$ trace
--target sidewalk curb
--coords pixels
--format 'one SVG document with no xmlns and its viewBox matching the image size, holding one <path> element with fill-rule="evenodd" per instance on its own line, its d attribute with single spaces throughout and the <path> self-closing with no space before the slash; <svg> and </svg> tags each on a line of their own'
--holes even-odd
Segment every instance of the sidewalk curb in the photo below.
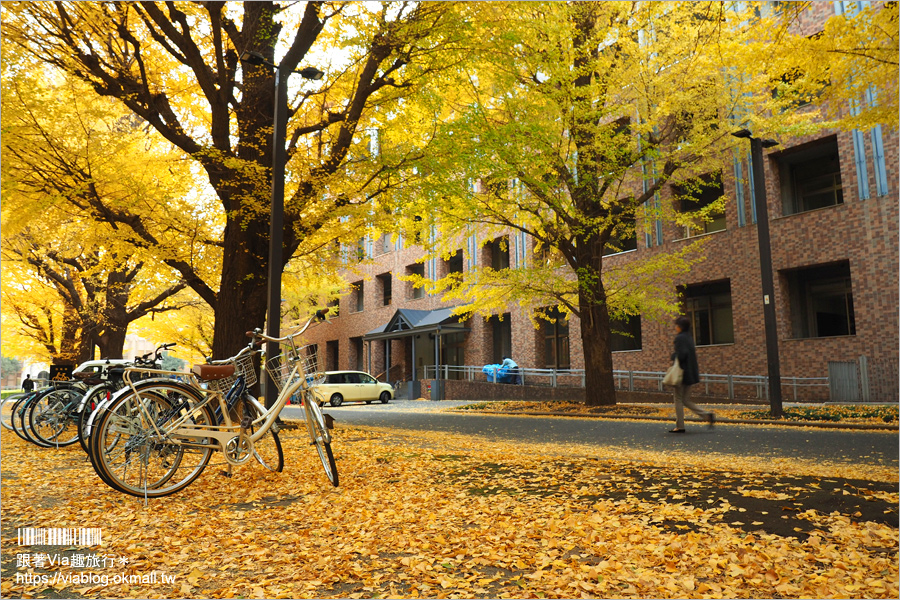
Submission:
<svg viewBox="0 0 900 600">
<path fill-rule="evenodd" d="M 735 424 L 774 425 L 794 427 L 807 427 L 833 429 L 841 429 L 900 432 L 900 426 L 894 425 L 887 425 L 831 422 L 813 421 L 784 421 L 752 419 L 740 419 L 716 418 L 716 424 Z M 450 412 L 486 415 L 515 416 L 538 416 L 571 417 L 603 419 L 646 420 L 671 422 L 673 417 L 629 415 L 610 415 L 586 413 L 526 411 L 478 411 L 451 409 Z M 690 416 L 686 421 L 701 423 L 707 422 Z"/>
</svg>

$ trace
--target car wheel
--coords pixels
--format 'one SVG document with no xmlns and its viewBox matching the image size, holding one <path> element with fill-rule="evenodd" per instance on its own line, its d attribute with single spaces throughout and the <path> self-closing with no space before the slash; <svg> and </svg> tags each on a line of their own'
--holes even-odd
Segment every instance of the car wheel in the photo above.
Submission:
<svg viewBox="0 0 900 600">
<path fill-rule="evenodd" d="M 341 394 L 336 393 L 331 396 L 330 401 L 331 406 L 335 407 L 339 407 L 343 402 L 343 398 Z"/>
<path fill-rule="evenodd" d="M 386 404 L 389 402 L 390 398 L 390 393 L 386 391 L 383 391 L 380 396 L 380 400 L 382 404 Z"/>
</svg>

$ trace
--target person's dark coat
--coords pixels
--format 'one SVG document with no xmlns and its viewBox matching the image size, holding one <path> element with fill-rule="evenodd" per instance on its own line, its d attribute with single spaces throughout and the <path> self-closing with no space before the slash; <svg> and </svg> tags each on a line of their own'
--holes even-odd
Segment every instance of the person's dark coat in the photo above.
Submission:
<svg viewBox="0 0 900 600">
<path fill-rule="evenodd" d="M 699 383 L 699 368 L 696 355 L 695 345 L 690 332 L 682 332 L 675 336 L 674 345 L 675 351 L 670 358 L 674 360 L 677 356 L 679 364 L 683 371 L 682 385 L 693 385 Z"/>
</svg>

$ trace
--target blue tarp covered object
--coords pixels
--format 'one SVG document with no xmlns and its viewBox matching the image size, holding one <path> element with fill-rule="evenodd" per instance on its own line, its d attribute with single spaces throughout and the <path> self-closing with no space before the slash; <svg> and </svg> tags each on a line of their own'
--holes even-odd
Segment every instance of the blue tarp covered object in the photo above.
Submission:
<svg viewBox="0 0 900 600">
<path fill-rule="evenodd" d="M 486 377 L 488 382 L 494 382 L 495 373 L 499 383 L 515 383 L 516 374 L 509 373 L 509 369 L 498 364 L 490 364 L 484 366 L 482 370 Z"/>
</svg>

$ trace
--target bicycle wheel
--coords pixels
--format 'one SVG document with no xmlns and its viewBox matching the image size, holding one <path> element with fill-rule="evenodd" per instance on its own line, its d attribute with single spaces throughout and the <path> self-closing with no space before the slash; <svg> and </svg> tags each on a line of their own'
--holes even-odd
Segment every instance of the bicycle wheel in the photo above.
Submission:
<svg viewBox="0 0 900 600">
<path fill-rule="evenodd" d="M 85 394 L 81 402 L 81 407 L 78 413 L 77 420 L 79 435 L 79 441 L 84 451 L 90 455 L 89 437 L 90 437 L 88 425 L 92 414 L 102 402 L 110 399 L 116 388 L 111 383 L 102 383 L 88 390 Z"/>
<path fill-rule="evenodd" d="M 175 431 L 181 427 L 209 427 L 215 424 L 214 416 L 198 390 L 176 382 L 160 382 L 139 391 L 128 390 L 114 400 L 103 414 L 95 418 L 90 438 L 91 460 L 106 483 L 118 491 L 140 497 L 163 497 L 182 490 L 200 476 L 209 461 L 216 442 L 212 438 L 177 435 Z"/>
<path fill-rule="evenodd" d="M 40 392 L 36 392 L 19 400 L 13 408 L 13 414 L 12 423 L 13 429 L 18 436 L 24 440 L 40 447 L 50 447 L 50 445 L 36 439 L 30 429 L 28 419 L 28 414 L 32 405 L 41 394 Z"/>
<path fill-rule="evenodd" d="M 331 447 L 331 437 L 326 426 L 321 410 L 311 394 L 307 393 L 304 402 L 306 417 L 306 424 L 312 443 L 316 448 L 327 477 L 334 487 L 338 487 L 338 473 Z"/>
<path fill-rule="evenodd" d="M 258 463 L 267 469 L 273 472 L 282 472 L 284 464 L 284 459 L 282 447 L 278 433 L 278 426 L 274 423 L 263 436 L 253 444 L 253 451 L 254 457 Z M 245 396 L 243 400 L 247 405 L 249 413 L 254 420 L 263 412 L 263 408 Z M 251 435 L 259 428 L 251 425 Z"/>
<path fill-rule="evenodd" d="M 7 430 L 13 430 L 12 423 L 13 407 L 18 400 L 26 396 L 28 393 L 22 393 L 20 394 L 16 394 L 6 397 L 0 404 L 0 425 Z"/>
<path fill-rule="evenodd" d="M 63 388 L 49 391 L 36 399 L 28 410 L 28 423 L 34 438 L 47 446 L 60 447 L 68 446 L 77 442 L 79 434 L 77 423 L 77 408 L 84 392 L 76 388 Z"/>
<path fill-rule="evenodd" d="M 23 440 L 34 443 L 24 432 L 24 417 L 27 416 L 27 409 L 29 405 L 29 400 L 34 396 L 34 392 L 16 400 L 12 408 L 11 421 L 12 430 Z"/>
<path fill-rule="evenodd" d="M 115 488 L 115 484 L 109 479 L 104 471 L 99 468 L 93 456 L 93 446 L 90 441 L 91 433 L 96 430 L 102 416 L 106 414 L 111 405 L 123 395 L 129 393 L 134 389 L 141 391 L 148 389 L 160 381 L 159 379 L 141 381 L 134 384 L 133 388 L 115 390 L 109 394 L 98 398 L 94 396 L 98 401 L 93 411 L 82 412 L 86 422 L 83 428 L 88 448 L 87 453 L 96 474 L 111 487 Z M 113 451 L 122 436 L 112 436 L 105 441 L 105 449 L 109 452 Z"/>
</svg>

